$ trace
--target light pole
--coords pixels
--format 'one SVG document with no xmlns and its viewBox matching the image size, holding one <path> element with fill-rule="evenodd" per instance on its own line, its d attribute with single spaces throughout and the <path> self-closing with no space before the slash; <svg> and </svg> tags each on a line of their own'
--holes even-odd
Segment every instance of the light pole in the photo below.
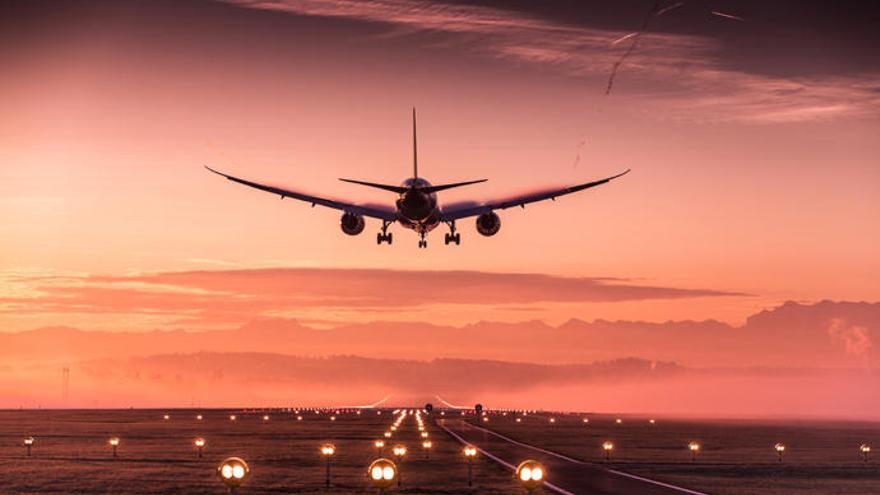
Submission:
<svg viewBox="0 0 880 495">
<path fill-rule="evenodd" d="M 867 444 L 862 444 L 859 450 L 862 455 L 864 463 L 869 461 L 869 455 L 871 451 L 871 446 Z"/>
<path fill-rule="evenodd" d="M 692 462 L 696 460 L 696 457 L 701 447 L 699 443 L 695 442 L 691 442 L 688 444 L 688 448 L 691 454 L 691 460 Z"/>
<path fill-rule="evenodd" d="M 779 463 L 783 463 L 783 456 L 786 449 L 785 445 L 781 443 L 776 443 L 774 446 L 774 450 L 776 451 L 778 455 L 778 459 Z"/>
<path fill-rule="evenodd" d="M 473 460 L 476 456 L 478 451 L 476 447 L 470 445 L 464 446 L 463 452 L 468 464 L 468 486 L 471 487 L 473 486 Z"/>
<path fill-rule="evenodd" d="M 194 440 L 194 444 L 197 449 L 197 458 L 201 459 L 203 455 L 203 450 L 206 445 L 206 440 L 203 438 L 199 437 Z"/>
<path fill-rule="evenodd" d="M 117 437 L 113 437 L 109 439 L 108 444 L 111 446 L 112 450 L 112 456 L 113 458 L 117 458 L 118 454 L 117 450 L 120 443 L 120 439 Z"/>
<path fill-rule="evenodd" d="M 541 464 L 533 460 L 526 460 L 519 464 L 516 470 L 516 477 L 518 482 L 526 489 L 528 493 L 532 493 L 537 488 L 543 484 L 545 476 L 545 469 Z"/>
<path fill-rule="evenodd" d="M 331 473 L 331 459 L 336 451 L 336 447 L 331 443 L 324 443 L 320 448 L 321 455 L 325 457 L 326 462 L 325 481 L 325 485 L 328 489 L 330 487 Z"/>
<path fill-rule="evenodd" d="M 27 457 L 31 457 L 32 451 L 32 446 L 34 443 L 35 439 L 32 437 L 28 437 L 24 439 L 24 444 L 26 448 L 26 453 Z"/>
<path fill-rule="evenodd" d="M 374 461 L 369 467 L 367 473 L 372 484 L 379 489 L 379 494 L 384 494 L 386 489 L 391 487 L 398 476 L 398 471 L 396 465 L 388 459 L 381 458 Z"/>
<path fill-rule="evenodd" d="M 398 466 L 402 465 L 403 458 L 406 454 L 407 450 L 405 446 L 401 444 L 398 444 L 393 447 L 392 452 L 397 461 Z M 401 479 L 400 466 L 397 469 L 397 486 L 400 487 L 401 485 Z"/>
<path fill-rule="evenodd" d="M 426 455 L 426 459 L 430 459 L 430 451 L 433 445 L 431 441 L 430 440 L 426 440 L 422 442 L 422 446 L 424 450 Z"/>
<path fill-rule="evenodd" d="M 249 476 L 250 470 L 247 464 L 243 459 L 236 457 L 231 457 L 224 460 L 219 466 L 217 470 L 217 474 L 220 480 L 227 486 L 229 493 L 234 494 Z"/>
<path fill-rule="evenodd" d="M 605 441 L 602 445 L 602 447 L 605 453 L 605 460 L 609 462 L 611 458 L 611 454 L 614 448 L 614 444 L 610 441 Z"/>
</svg>

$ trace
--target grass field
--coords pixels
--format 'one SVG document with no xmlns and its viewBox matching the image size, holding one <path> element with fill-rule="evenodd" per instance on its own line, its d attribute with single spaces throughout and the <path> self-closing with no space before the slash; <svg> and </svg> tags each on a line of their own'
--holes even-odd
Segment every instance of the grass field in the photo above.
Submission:
<svg viewBox="0 0 880 495">
<path fill-rule="evenodd" d="M 215 494 L 227 492 L 214 473 L 221 459 L 234 455 L 246 459 L 253 472 L 240 494 L 299 493 L 375 493 L 366 476 L 367 466 L 378 456 L 373 444 L 392 423 L 390 410 L 379 416 L 372 412 L 341 414 L 332 422 L 329 414 L 301 413 L 303 420 L 297 422 L 295 413 L 271 413 L 269 421 L 262 421 L 262 414 L 237 414 L 236 422 L 229 421 L 230 411 L 169 411 L 170 420 L 163 420 L 164 411 L 120 410 L 112 411 L 0 411 L 0 461 L 5 468 L 0 480 L 1 494 Z M 411 494 L 451 494 L 467 492 L 467 469 L 458 444 L 426 421 L 433 447 L 429 460 L 424 454 L 414 420 L 406 420 L 388 444 L 403 443 L 410 449 L 401 466 L 402 488 L 396 491 Z M 475 461 L 476 492 L 490 494 L 521 493 L 509 472 L 487 461 Z M 332 489 L 324 489 L 324 462 L 319 453 L 319 446 L 328 440 L 338 447 L 332 463 Z M 108 440 L 112 436 L 120 437 L 119 458 L 113 460 Z M 197 436 L 207 440 L 203 459 L 199 460 L 193 442 Z M 34 436 L 33 456 L 27 459 L 23 438 Z M 199 412 L 205 417 L 201 422 L 195 419 Z"/>
<path fill-rule="evenodd" d="M 606 463 L 602 443 L 610 440 L 614 446 L 609 467 L 716 495 L 750 494 L 759 495 L 803 494 L 880 494 L 880 462 L 874 459 L 864 463 L 858 449 L 863 442 L 876 447 L 880 442 L 880 423 L 809 421 L 712 421 L 657 419 L 653 425 L 644 417 L 595 415 L 535 414 L 522 417 L 520 423 L 511 415 L 490 415 L 488 422 L 479 421 L 479 425 L 520 441 L 539 446 L 583 460 Z M 773 447 L 780 441 L 787 447 L 781 464 Z M 700 450 L 694 462 L 687 446 L 691 442 L 700 443 Z"/>
</svg>

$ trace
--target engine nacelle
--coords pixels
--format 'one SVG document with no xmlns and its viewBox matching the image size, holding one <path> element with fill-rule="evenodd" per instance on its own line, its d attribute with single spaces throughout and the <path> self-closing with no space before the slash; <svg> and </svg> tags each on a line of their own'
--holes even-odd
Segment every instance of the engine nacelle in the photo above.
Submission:
<svg viewBox="0 0 880 495">
<path fill-rule="evenodd" d="M 501 223 L 500 218 L 496 213 L 492 212 L 481 214 L 476 220 L 476 228 L 479 233 L 484 236 L 494 236 L 500 229 Z"/>
<path fill-rule="evenodd" d="M 362 216 L 345 212 L 342 216 L 340 223 L 340 227 L 345 234 L 353 236 L 361 233 L 365 227 L 365 222 Z"/>
</svg>

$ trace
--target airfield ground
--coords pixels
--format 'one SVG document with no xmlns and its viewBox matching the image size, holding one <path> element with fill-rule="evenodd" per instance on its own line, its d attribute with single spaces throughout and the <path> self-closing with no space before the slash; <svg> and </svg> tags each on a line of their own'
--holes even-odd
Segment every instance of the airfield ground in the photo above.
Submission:
<svg viewBox="0 0 880 495">
<path fill-rule="evenodd" d="M 597 415 L 593 414 L 532 414 L 516 422 L 515 416 L 490 415 L 488 422 L 470 422 L 521 442 L 542 447 L 582 461 L 601 464 L 606 467 L 714 495 L 783 495 L 880 494 L 880 454 L 864 462 L 859 449 L 862 444 L 880 446 L 880 424 L 863 422 L 768 420 L 680 420 L 656 417 L 653 425 L 647 417 Z M 608 440 L 614 444 L 610 462 L 606 461 L 602 444 Z M 687 445 L 692 442 L 699 443 L 700 449 L 693 462 Z M 774 448 L 775 443 L 783 443 L 786 447 L 781 464 Z"/>
<path fill-rule="evenodd" d="M 248 460 L 253 472 L 240 494 L 303 493 L 375 493 L 366 476 L 366 468 L 378 453 L 372 445 L 393 423 L 391 410 L 340 414 L 331 422 L 330 415 L 301 411 L 302 421 L 292 412 L 269 412 L 269 421 L 262 420 L 263 413 L 217 410 L 115 410 L 111 411 L 0 411 L 0 493 L 63 494 L 217 494 L 226 492 L 215 476 L 216 465 L 225 457 L 235 455 Z M 857 449 L 863 442 L 880 446 L 880 425 L 874 423 L 763 421 L 703 421 L 657 418 L 652 426 L 645 417 L 617 416 L 597 415 L 531 414 L 516 422 L 517 415 L 489 414 L 489 422 L 468 420 L 511 438 L 583 461 L 630 473 L 714 495 L 741 494 L 769 495 L 790 494 L 880 494 L 880 461 L 862 462 Z M 428 420 L 424 421 L 433 444 L 429 459 L 424 453 L 414 419 L 403 422 L 388 444 L 403 443 L 410 449 L 401 467 L 403 487 L 391 491 L 410 494 L 468 494 L 466 468 L 459 442 Z M 482 456 L 475 461 L 475 494 L 524 494 L 507 469 Z M 324 463 L 318 447 L 329 440 L 339 449 L 332 463 L 332 488 L 324 488 Z M 114 435 L 120 438 L 119 459 L 113 459 L 107 440 Z M 208 442 L 202 459 L 197 459 L 193 439 L 203 437 Z M 608 439 L 615 444 L 611 462 L 605 462 L 601 444 Z M 701 450 L 693 462 L 686 446 L 691 441 L 700 441 Z M 788 446 L 781 464 L 772 448 L 777 441 Z M 22 439 L 34 436 L 33 455 L 28 459 Z M 449 412 L 444 418 L 451 420 L 459 414 Z M 228 420 L 235 412 L 237 421 Z"/>
</svg>

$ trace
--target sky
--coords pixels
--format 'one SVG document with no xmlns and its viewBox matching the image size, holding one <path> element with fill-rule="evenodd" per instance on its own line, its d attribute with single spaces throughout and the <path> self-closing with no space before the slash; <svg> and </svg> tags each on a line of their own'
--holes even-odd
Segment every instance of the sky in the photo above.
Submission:
<svg viewBox="0 0 880 495">
<path fill-rule="evenodd" d="M 13 2 L 0 4 L 0 227 L 0 333 L 64 326 L 93 331 L 230 330 L 267 317 L 295 320 L 320 328 L 375 321 L 427 322 L 460 327 L 482 321 L 517 322 L 717 320 L 735 326 L 786 301 L 877 301 L 880 294 L 879 230 L 880 210 L 880 59 L 875 7 L 817 2 L 709 1 L 441 2 L 294 0 Z M 418 249 L 416 235 L 395 225 L 393 246 L 373 243 L 379 222 L 368 220 L 364 234 L 350 238 L 339 230 L 339 213 L 237 186 L 205 171 L 204 164 L 243 177 L 333 198 L 392 203 L 392 194 L 337 181 L 343 177 L 395 184 L 411 175 L 411 107 L 418 108 L 420 173 L 434 183 L 486 178 L 488 182 L 440 193 L 440 201 L 487 200 L 541 187 L 577 184 L 632 169 L 632 173 L 600 187 L 550 202 L 500 212 L 503 226 L 495 237 L 481 237 L 469 219 L 460 223 L 461 246 L 443 246 L 443 227 L 430 234 L 428 249 Z"/>
</svg>

